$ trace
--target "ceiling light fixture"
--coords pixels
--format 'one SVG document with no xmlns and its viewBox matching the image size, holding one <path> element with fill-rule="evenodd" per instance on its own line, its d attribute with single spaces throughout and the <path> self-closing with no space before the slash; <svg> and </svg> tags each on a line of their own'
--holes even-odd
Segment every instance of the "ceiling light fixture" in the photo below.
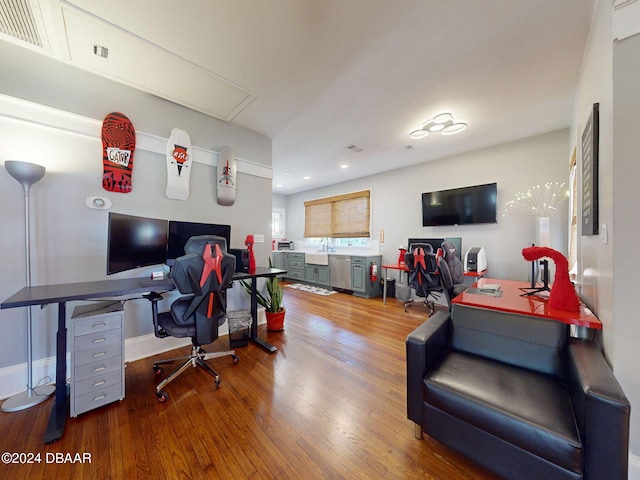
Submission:
<svg viewBox="0 0 640 480">
<path fill-rule="evenodd" d="M 444 135 L 451 135 L 462 131 L 467 128 L 467 124 L 463 122 L 455 122 L 451 113 L 442 113 L 437 115 L 430 120 L 424 123 L 421 128 L 413 131 L 409 134 L 410 138 L 415 139 L 423 138 L 432 133 L 440 133 Z"/>
</svg>

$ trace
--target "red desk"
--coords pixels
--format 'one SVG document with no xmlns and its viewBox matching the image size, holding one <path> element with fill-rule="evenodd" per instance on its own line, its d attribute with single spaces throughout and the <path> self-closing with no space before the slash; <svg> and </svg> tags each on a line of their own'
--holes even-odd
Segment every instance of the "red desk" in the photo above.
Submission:
<svg viewBox="0 0 640 480">
<path fill-rule="evenodd" d="M 601 330 L 602 325 L 598 318 L 582 303 L 579 312 L 572 312 L 549 308 L 547 298 L 534 295 L 522 296 L 521 286 L 525 288 L 531 286 L 526 282 L 482 278 L 472 286 L 480 288 L 486 284 L 499 284 L 502 295 L 498 297 L 474 293 L 466 291 L 454 298 L 452 304 L 502 311 L 503 312 L 520 314 L 560 321 L 566 324 Z"/>
</svg>

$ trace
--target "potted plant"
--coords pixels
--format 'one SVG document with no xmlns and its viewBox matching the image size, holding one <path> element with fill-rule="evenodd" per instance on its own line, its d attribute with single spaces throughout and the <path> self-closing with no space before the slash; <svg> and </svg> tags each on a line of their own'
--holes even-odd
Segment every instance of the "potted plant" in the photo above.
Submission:
<svg viewBox="0 0 640 480">
<path fill-rule="evenodd" d="M 284 328 L 284 318 L 286 310 L 283 305 L 283 288 L 276 276 L 266 278 L 266 295 L 258 291 L 256 293 L 257 302 L 265 308 L 265 312 L 267 323 L 267 329 L 270 331 L 282 331 Z M 245 280 L 240 280 L 243 288 L 251 295 L 251 284 Z M 269 267 L 272 268 L 272 261 L 269 257 Z"/>
</svg>

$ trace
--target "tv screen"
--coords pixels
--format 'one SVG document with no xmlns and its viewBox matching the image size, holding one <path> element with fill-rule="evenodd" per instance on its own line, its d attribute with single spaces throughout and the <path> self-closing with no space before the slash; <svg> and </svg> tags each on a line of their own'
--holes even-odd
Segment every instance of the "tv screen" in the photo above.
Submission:
<svg viewBox="0 0 640 480">
<path fill-rule="evenodd" d="M 497 223 L 497 183 L 488 184 L 424 193 L 422 195 L 422 210 L 423 226 L 444 226 L 489 223 Z"/>
<path fill-rule="evenodd" d="M 184 246 L 190 237 L 200 235 L 215 235 L 226 239 L 227 251 L 230 245 L 230 225 L 213 224 L 181 221 L 169 221 L 168 245 L 167 250 L 167 265 L 171 266 L 175 263 L 175 259 L 184 255 Z"/>
<path fill-rule="evenodd" d="M 141 267 L 166 263 L 167 236 L 167 220 L 141 217 L 109 212 L 108 227 L 107 275 Z"/>
</svg>

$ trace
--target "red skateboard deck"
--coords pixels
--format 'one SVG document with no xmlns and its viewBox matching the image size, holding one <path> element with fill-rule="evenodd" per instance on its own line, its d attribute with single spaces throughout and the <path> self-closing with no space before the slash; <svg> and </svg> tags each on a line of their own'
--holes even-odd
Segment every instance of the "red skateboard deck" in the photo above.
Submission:
<svg viewBox="0 0 640 480">
<path fill-rule="evenodd" d="M 136 140 L 134 127 L 130 120 L 123 114 L 119 112 L 112 112 L 107 115 L 103 121 L 102 130 L 103 158 L 103 166 L 104 170 L 102 184 L 105 190 L 122 193 L 129 193 L 132 189 L 132 178 L 133 160 Z"/>
</svg>

